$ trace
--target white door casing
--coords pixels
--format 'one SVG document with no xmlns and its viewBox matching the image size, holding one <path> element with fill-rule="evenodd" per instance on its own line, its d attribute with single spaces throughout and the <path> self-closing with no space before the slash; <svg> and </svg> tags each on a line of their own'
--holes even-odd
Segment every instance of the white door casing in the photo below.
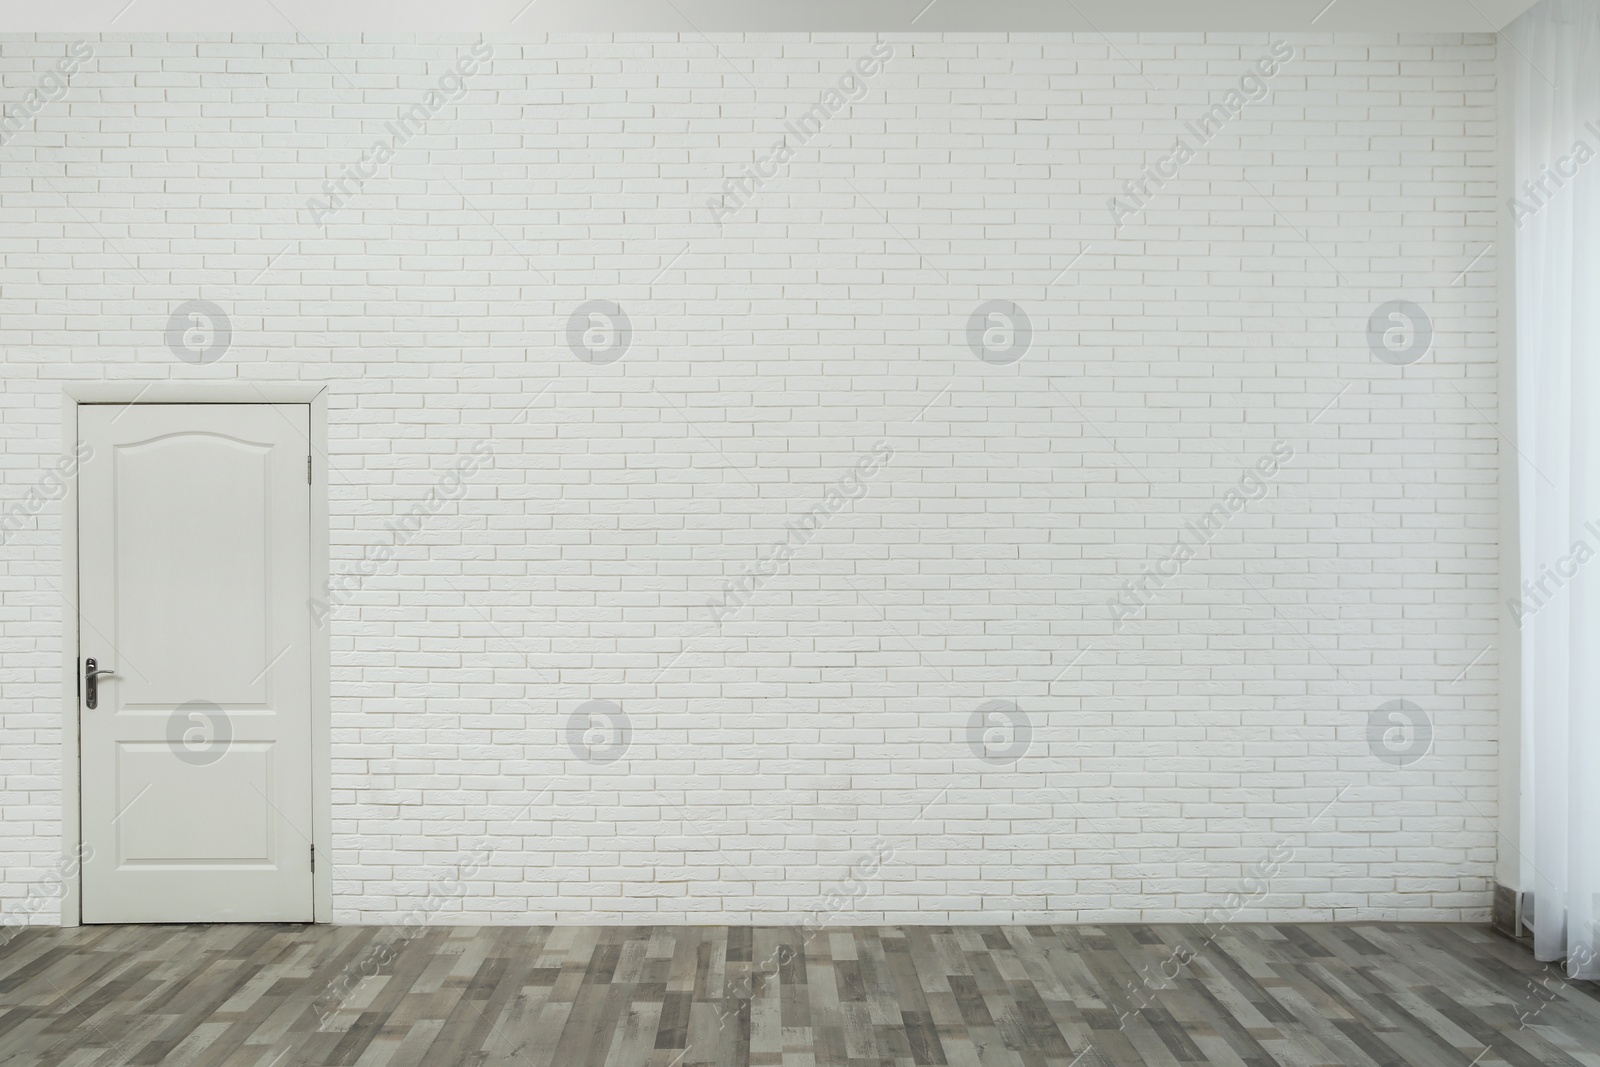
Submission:
<svg viewBox="0 0 1600 1067">
<path fill-rule="evenodd" d="M 312 917 L 311 622 L 304 592 L 310 584 L 310 491 L 307 474 L 309 408 L 296 404 L 83 405 L 79 410 L 79 677 L 82 919 L 86 922 L 310 921 Z M 97 708 L 89 709 L 81 662 L 90 658 L 116 674 L 99 678 Z"/>
</svg>

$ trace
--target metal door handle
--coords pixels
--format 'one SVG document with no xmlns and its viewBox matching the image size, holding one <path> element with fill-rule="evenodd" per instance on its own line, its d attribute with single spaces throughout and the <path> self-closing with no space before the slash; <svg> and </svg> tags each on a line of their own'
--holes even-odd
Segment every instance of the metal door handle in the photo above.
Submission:
<svg viewBox="0 0 1600 1067">
<path fill-rule="evenodd" d="M 85 702 L 88 709 L 92 710 L 97 707 L 98 699 L 98 677 L 105 675 L 115 675 L 115 671 L 111 669 L 98 669 L 96 659 L 91 657 L 86 659 L 84 663 L 84 684 Z"/>
</svg>

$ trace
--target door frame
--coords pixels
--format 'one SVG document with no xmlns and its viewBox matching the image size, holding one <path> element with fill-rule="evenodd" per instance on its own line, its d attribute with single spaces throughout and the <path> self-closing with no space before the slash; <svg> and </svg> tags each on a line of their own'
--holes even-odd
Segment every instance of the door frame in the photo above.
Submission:
<svg viewBox="0 0 1600 1067">
<path fill-rule="evenodd" d="M 62 459 L 72 459 L 77 445 L 79 406 L 89 404 L 294 404 L 308 406 L 312 465 L 309 538 L 310 556 L 308 599 L 322 598 L 329 576 L 330 534 L 327 486 L 327 386 L 307 383 L 135 381 L 75 383 L 62 386 Z M 73 928 L 82 922 L 82 876 L 74 862 L 82 841 L 78 669 L 79 645 L 79 571 L 78 478 L 67 477 L 61 519 L 62 659 L 61 786 L 61 871 L 70 873 L 61 881 L 60 926 Z M 331 627 L 311 628 L 311 737 L 312 839 L 320 862 L 313 873 L 313 922 L 332 921 L 331 775 Z"/>
</svg>

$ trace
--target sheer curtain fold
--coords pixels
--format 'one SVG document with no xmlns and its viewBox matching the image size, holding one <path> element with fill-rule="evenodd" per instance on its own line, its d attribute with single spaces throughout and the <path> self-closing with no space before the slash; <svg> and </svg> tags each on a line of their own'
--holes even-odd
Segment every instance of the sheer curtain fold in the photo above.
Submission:
<svg viewBox="0 0 1600 1067">
<path fill-rule="evenodd" d="M 1600 977 L 1595 928 L 1596 894 L 1600 892 L 1600 565 L 1587 565 L 1600 546 L 1600 411 L 1600 69 L 1600 0 L 1543 0 L 1508 29 L 1515 181 L 1505 206 L 1516 220 L 1516 368 L 1522 589 L 1512 599 L 1520 618 L 1522 665 L 1522 888 L 1534 896 L 1534 951 L 1540 960 L 1565 960 L 1571 977 Z"/>
</svg>

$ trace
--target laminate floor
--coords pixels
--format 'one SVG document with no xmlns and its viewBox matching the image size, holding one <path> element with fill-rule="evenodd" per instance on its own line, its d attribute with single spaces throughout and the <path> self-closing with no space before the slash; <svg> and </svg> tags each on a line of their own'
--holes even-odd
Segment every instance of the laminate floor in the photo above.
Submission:
<svg viewBox="0 0 1600 1067">
<path fill-rule="evenodd" d="M 1188 1064 L 1425 1067 L 1600 1067 L 1600 994 L 1591 983 L 1568 983 L 1517 946 L 1477 927 L 1409 924 L 1312 925 L 1258 924 L 1213 928 L 1177 925 L 836 928 L 662 927 L 543 927 L 135 926 L 25 929 L 0 947 L 0 1065 L 119 1064 L 447 1067 L 458 1064 L 539 1067 L 692 1067 L 696 1065 L 919 1065 L 1108 1067 Z"/>
</svg>

